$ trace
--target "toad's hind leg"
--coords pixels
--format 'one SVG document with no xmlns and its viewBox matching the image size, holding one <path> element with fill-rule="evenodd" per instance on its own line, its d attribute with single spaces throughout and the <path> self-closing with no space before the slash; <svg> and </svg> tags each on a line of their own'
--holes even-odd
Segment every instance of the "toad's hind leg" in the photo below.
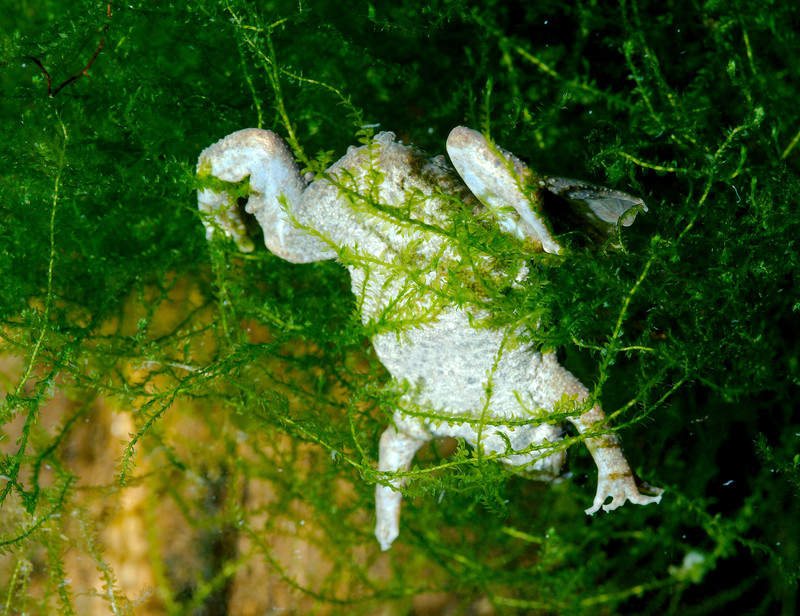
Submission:
<svg viewBox="0 0 800 616">
<path fill-rule="evenodd" d="M 377 484 L 375 494 L 377 519 L 375 531 L 375 535 L 383 551 L 388 550 L 399 533 L 399 521 L 402 498 L 402 492 L 398 489 L 405 484 L 405 479 L 401 477 L 396 477 L 388 481 L 389 485 Z M 411 436 L 391 426 L 385 430 L 380 439 L 379 460 L 379 470 L 386 472 L 395 472 L 408 470 L 416 452 L 427 441 L 422 439 Z"/>
<path fill-rule="evenodd" d="M 460 126 L 452 130 L 447 141 L 447 150 L 454 167 L 472 192 L 488 209 L 501 219 L 501 228 L 508 231 L 514 231 L 520 239 L 526 238 L 541 246 L 544 251 L 553 254 L 561 254 L 562 249 L 552 232 L 542 210 L 542 199 L 535 176 L 521 160 L 491 143 L 479 132 Z M 517 213 L 510 217 L 503 210 L 510 207 Z"/>
<path fill-rule="evenodd" d="M 291 151 L 283 140 L 274 132 L 260 129 L 244 129 L 231 134 L 205 149 L 200 155 L 197 168 L 202 187 L 198 191 L 198 207 L 205 215 L 203 220 L 209 240 L 217 227 L 226 235 L 233 238 L 242 252 L 251 252 L 254 246 L 247 234 L 245 225 L 231 189 L 238 188 L 246 199 L 245 211 L 255 216 L 262 230 L 266 247 L 275 255 L 294 263 L 305 263 L 334 258 L 337 254 L 328 245 L 302 227 L 312 221 L 317 199 L 306 199 L 306 181 L 300 174 Z"/>
</svg>

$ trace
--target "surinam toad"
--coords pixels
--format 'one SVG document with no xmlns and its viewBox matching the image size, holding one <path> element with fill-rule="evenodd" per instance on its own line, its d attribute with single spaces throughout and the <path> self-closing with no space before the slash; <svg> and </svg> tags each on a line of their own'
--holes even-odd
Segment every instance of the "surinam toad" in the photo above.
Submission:
<svg viewBox="0 0 800 616">
<path fill-rule="evenodd" d="M 349 270 L 357 305 L 376 353 L 403 392 L 391 424 L 380 438 L 378 467 L 386 480 L 376 485 L 376 536 L 383 550 L 389 549 L 398 534 L 404 476 L 417 450 L 429 440 L 446 436 L 461 438 L 482 453 L 508 465 L 523 468 L 531 477 L 548 482 L 559 477 L 565 458 L 564 448 L 553 447 L 562 437 L 562 429 L 547 422 L 557 401 L 572 399 L 575 411 L 568 419 L 582 435 L 598 469 L 598 488 L 589 514 L 616 509 L 627 500 L 637 504 L 659 503 L 662 490 L 641 483 L 643 495 L 623 453 L 617 435 L 607 432 L 601 406 L 585 404 L 590 392 L 568 371 L 559 365 L 553 353 L 542 353 L 527 339 L 521 318 L 494 319 L 491 290 L 518 288 L 530 274 L 527 259 L 511 262 L 494 248 L 497 237 L 520 243 L 523 253 L 564 253 L 543 210 L 544 191 L 561 195 L 598 234 L 612 235 L 619 224 L 630 225 L 637 212 L 647 210 L 642 200 L 624 193 L 565 179 L 539 176 L 511 154 L 490 143 L 480 132 L 457 126 L 446 141 L 452 167 L 441 157 L 432 158 L 383 131 L 364 147 L 351 147 L 344 157 L 311 182 L 300 174 L 291 151 L 277 133 L 251 128 L 231 134 L 202 152 L 197 167 L 201 179 L 217 178 L 197 193 L 209 240 L 217 230 L 232 238 L 243 252 L 254 250 L 229 183 L 248 186 L 246 210 L 257 218 L 268 250 L 282 258 L 298 264 L 336 258 Z"/>
</svg>

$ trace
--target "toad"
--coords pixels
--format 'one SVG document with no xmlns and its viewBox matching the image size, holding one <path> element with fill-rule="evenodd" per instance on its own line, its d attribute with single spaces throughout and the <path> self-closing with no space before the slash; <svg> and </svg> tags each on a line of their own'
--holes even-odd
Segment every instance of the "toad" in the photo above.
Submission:
<svg viewBox="0 0 800 616">
<path fill-rule="evenodd" d="M 257 219 L 267 248 L 278 257 L 299 264 L 335 258 L 349 270 L 355 302 L 376 354 L 401 390 L 391 424 L 380 437 L 378 469 L 384 476 L 375 488 L 376 536 L 382 550 L 388 550 L 398 535 L 403 486 L 415 452 L 429 440 L 447 436 L 465 440 L 480 456 L 519 468 L 535 479 L 552 482 L 561 476 L 566 453 L 559 443 L 564 433 L 552 418 L 556 405 L 581 435 L 598 468 L 597 492 L 587 514 L 613 510 L 628 501 L 642 505 L 660 502 L 662 490 L 637 481 L 623 453 L 618 436 L 607 428 L 603 411 L 579 380 L 559 364 L 554 353 L 539 351 L 526 334 L 525 317 L 498 308 L 497 298 L 525 284 L 531 274 L 530 259 L 518 255 L 544 253 L 566 256 L 566 252 L 545 211 L 545 197 L 551 192 L 570 204 L 595 235 L 608 238 L 646 208 L 641 198 L 574 180 L 541 176 L 476 131 L 457 126 L 446 141 L 450 164 L 441 156 L 431 158 L 387 132 L 378 133 L 366 146 L 350 148 L 344 157 L 316 177 L 302 176 L 287 145 L 275 132 L 251 128 L 235 132 L 202 151 L 197 167 L 201 185 L 197 198 L 209 239 L 219 232 L 233 239 L 242 252 L 254 250 L 236 199 L 247 198 L 245 210 Z M 503 250 L 510 244 L 518 246 L 516 251 Z"/>
</svg>

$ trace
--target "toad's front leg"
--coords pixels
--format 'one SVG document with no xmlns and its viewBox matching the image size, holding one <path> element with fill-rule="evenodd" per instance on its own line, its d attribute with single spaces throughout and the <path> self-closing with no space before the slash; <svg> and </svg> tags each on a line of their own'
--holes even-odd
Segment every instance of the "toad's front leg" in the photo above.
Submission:
<svg viewBox="0 0 800 616">
<path fill-rule="evenodd" d="M 598 486 L 592 507 L 586 510 L 587 514 L 592 515 L 601 508 L 605 511 L 611 511 L 623 505 L 627 500 L 635 504 L 643 505 L 660 502 L 663 491 L 641 481 L 641 487 L 653 495 L 640 494 L 640 487 L 622 451 L 620 439 L 614 434 L 600 434 L 586 437 L 585 443 L 598 469 Z M 543 384 L 540 393 L 550 409 L 563 395 L 573 397 L 580 404 L 585 402 L 589 395 L 588 391 L 572 373 L 559 365 L 552 353 L 543 356 L 539 371 L 539 382 Z M 569 420 L 581 434 L 592 434 L 604 429 L 605 416 L 601 408 L 595 404 L 587 411 Z M 610 496 L 611 502 L 605 503 Z"/>
<path fill-rule="evenodd" d="M 395 477 L 389 481 L 389 485 L 376 485 L 375 499 L 376 503 L 376 522 L 375 535 L 383 551 L 388 550 L 399 534 L 399 522 L 401 506 L 403 496 L 399 488 L 404 485 L 405 481 L 402 477 Z M 416 452 L 427 440 L 416 438 L 391 426 L 385 430 L 380 439 L 379 456 L 379 471 L 386 472 L 406 471 L 410 468 L 411 462 Z"/>
<path fill-rule="evenodd" d="M 663 489 L 654 487 L 642 481 L 639 485 L 622 451 L 620 439 L 614 434 L 604 434 L 599 436 L 586 438 L 586 445 L 596 464 L 598 471 L 598 481 L 596 494 L 592 506 L 585 512 L 590 515 L 600 510 L 611 511 L 623 505 L 627 500 L 635 504 L 645 505 L 660 502 Z M 599 407 L 594 407 L 571 421 L 581 433 L 594 431 L 601 427 L 605 417 Z M 640 488 L 652 493 L 652 495 L 641 494 Z M 606 503 L 610 496 L 611 501 Z"/>
</svg>

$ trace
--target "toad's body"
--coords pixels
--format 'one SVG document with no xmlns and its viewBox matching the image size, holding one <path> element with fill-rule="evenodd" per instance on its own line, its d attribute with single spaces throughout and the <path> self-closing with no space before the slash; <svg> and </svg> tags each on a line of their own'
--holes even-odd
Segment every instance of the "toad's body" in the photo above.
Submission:
<svg viewBox="0 0 800 616">
<path fill-rule="evenodd" d="M 418 447 L 437 436 L 459 436 L 485 454 L 498 453 L 502 462 L 522 467 L 541 480 L 558 477 L 565 455 L 551 446 L 562 437 L 560 428 L 543 422 L 564 394 L 584 401 L 589 393 L 580 382 L 557 363 L 553 354 L 541 354 L 520 339 L 521 325 L 486 325 L 492 304 L 479 292 L 481 279 L 506 289 L 519 283 L 528 271 L 524 263 L 502 265 L 487 254 L 468 250 L 457 227 L 468 209 L 478 217 L 489 217 L 502 231 L 527 244 L 530 250 L 561 251 L 541 213 L 537 184 L 544 187 L 555 180 L 536 178 L 518 159 L 489 144 L 481 134 L 459 126 L 448 138 L 448 152 L 458 173 L 440 157 L 428 160 L 422 152 L 396 141 L 391 133 L 380 133 L 369 146 L 351 149 L 319 179 L 308 184 L 300 175 L 285 143 L 273 132 L 247 128 L 231 135 L 202 152 L 197 171 L 227 182 L 238 182 L 250 175 L 250 194 L 246 209 L 257 217 L 268 248 L 277 255 L 297 264 L 338 257 L 350 272 L 353 292 L 378 357 L 398 383 L 406 384 L 401 406 L 381 438 L 379 469 L 388 473 L 386 485 L 376 486 L 377 537 L 383 549 L 389 549 L 399 530 L 402 477 L 390 474 L 407 470 Z M 585 439 L 599 469 L 598 490 L 590 512 L 618 507 L 627 499 L 640 504 L 659 501 L 660 497 L 641 495 L 615 435 L 602 434 Z M 253 250 L 230 195 L 204 188 L 199 194 L 200 209 L 206 212 L 209 238 L 216 227 L 233 237 L 242 250 Z M 613 225 L 629 207 L 643 203 L 622 193 L 595 188 L 594 213 Z M 597 405 L 570 419 L 580 432 L 602 430 L 603 413 Z M 502 425 L 503 420 L 523 421 L 515 426 Z M 471 289 L 471 293 L 458 293 L 459 287 Z"/>
</svg>

